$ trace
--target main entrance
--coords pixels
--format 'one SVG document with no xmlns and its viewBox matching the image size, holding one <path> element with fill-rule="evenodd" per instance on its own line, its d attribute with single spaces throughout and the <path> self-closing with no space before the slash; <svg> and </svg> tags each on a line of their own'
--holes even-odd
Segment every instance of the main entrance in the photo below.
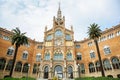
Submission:
<svg viewBox="0 0 120 80">
<path fill-rule="evenodd" d="M 54 71 L 54 75 L 57 76 L 59 77 L 57 78 L 63 78 L 63 71 L 62 66 L 58 65 L 56 67 L 55 65 Z"/>
</svg>

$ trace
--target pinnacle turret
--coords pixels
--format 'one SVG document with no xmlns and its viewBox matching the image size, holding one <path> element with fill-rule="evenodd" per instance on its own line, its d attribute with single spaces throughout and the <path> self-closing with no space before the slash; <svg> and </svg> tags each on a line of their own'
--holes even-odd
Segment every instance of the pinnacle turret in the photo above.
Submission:
<svg viewBox="0 0 120 80">
<path fill-rule="evenodd" d="M 59 6 L 57 14 L 57 19 L 60 20 L 61 20 L 62 14 L 61 13 L 60 4 L 59 2 Z"/>
</svg>

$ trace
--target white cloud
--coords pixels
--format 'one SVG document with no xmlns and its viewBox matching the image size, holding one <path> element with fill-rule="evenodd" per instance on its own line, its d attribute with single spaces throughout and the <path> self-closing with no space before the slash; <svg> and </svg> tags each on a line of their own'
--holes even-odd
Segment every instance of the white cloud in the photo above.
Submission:
<svg viewBox="0 0 120 80">
<path fill-rule="evenodd" d="M 60 0 L 1 0 L 0 3 L 0 26 L 4 28 L 6 28 L 10 30 L 16 27 L 20 27 L 20 28 L 23 32 L 27 32 L 27 36 L 31 37 L 33 40 L 34 38 L 39 41 L 43 41 L 44 33 L 44 29 L 46 25 L 48 25 L 48 29 L 52 28 L 52 24 L 53 16 L 55 16 L 57 15 L 58 3 L 59 1 L 61 2 L 61 5 L 62 15 L 64 15 L 66 19 L 66 27 L 69 28 L 71 24 L 72 26 L 73 24 L 75 40 L 80 40 L 87 36 L 86 31 L 87 33 L 87 28 L 89 25 L 90 24 L 94 22 L 98 23 L 101 27 L 101 29 L 105 29 L 105 27 L 110 27 L 118 24 L 119 22 L 120 24 L 120 5 L 118 4 L 119 0 L 62 0 L 60 1 Z"/>
</svg>

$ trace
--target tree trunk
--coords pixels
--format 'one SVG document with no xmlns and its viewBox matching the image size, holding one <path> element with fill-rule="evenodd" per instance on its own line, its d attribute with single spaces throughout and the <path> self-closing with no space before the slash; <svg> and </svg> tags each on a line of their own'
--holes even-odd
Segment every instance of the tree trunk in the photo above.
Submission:
<svg viewBox="0 0 120 80">
<path fill-rule="evenodd" d="M 96 47 L 97 51 L 100 64 L 101 71 L 102 77 L 105 77 L 105 74 L 103 68 L 101 57 L 98 44 L 97 40 L 96 39 L 94 40 Z"/>
<path fill-rule="evenodd" d="M 12 67 L 10 71 L 10 77 L 12 77 L 12 75 L 15 63 L 16 59 L 17 53 L 19 47 L 16 45 L 16 46 L 13 59 Z"/>
</svg>

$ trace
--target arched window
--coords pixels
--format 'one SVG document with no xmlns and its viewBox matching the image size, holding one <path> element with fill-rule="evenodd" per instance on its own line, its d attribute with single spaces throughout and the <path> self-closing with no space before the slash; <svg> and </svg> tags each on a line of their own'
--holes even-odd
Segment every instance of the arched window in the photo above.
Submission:
<svg viewBox="0 0 120 80">
<path fill-rule="evenodd" d="M 22 58 L 25 59 L 29 58 L 28 57 L 28 53 L 29 52 L 25 51 L 24 50 Z"/>
<path fill-rule="evenodd" d="M 14 51 L 14 48 L 13 47 L 9 47 L 7 53 L 7 55 L 13 55 Z"/>
<path fill-rule="evenodd" d="M 71 35 L 70 34 L 66 34 L 65 38 L 66 36 L 66 40 L 71 40 Z"/>
<path fill-rule="evenodd" d="M 45 60 L 50 60 L 50 53 L 48 52 L 46 53 L 45 54 Z"/>
<path fill-rule="evenodd" d="M 9 60 L 7 65 L 6 70 L 11 70 L 12 66 L 13 60 Z"/>
<path fill-rule="evenodd" d="M 63 55 L 60 51 L 60 53 L 56 52 L 55 54 L 54 52 L 54 60 L 63 60 Z"/>
<path fill-rule="evenodd" d="M 59 53 L 60 58 L 59 59 L 59 60 L 63 59 L 63 54 L 61 53 Z"/>
<path fill-rule="evenodd" d="M 67 70 L 68 70 L 68 72 L 69 78 L 73 78 L 73 69 L 70 65 Z"/>
<path fill-rule="evenodd" d="M 108 59 L 106 59 L 103 61 L 104 67 L 104 69 L 107 70 L 111 70 L 112 69 L 110 63 Z"/>
<path fill-rule="evenodd" d="M 55 36 L 56 37 L 60 37 L 64 34 L 63 33 L 59 28 L 57 31 L 56 29 Z"/>
<path fill-rule="evenodd" d="M 22 63 L 21 62 L 17 62 L 16 64 L 15 71 L 21 72 L 22 67 Z"/>
<path fill-rule="evenodd" d="M 47 41 L 52 40 L 53 37 L 52 34 L 48 34 L 50 35 L 47 35 L 46 39 Z"/>
<path fill-rule="evenodd" d="M 84 64 L 80 64 L 80 69 L 82 74 L 85 74 L 85 69 Z"/>
<path fill-rule="evenodd" d="M 48 78 L 49 74 L 49 69 L 47 65 L 44 69 L 44 78 Z"/>
<path fill-rule="evenodd" d="M 90 73 L 95 72 L 95 68 L 93 63 L 90 63 L 89 66 L 89 71 Z"/>
<path fill-rule="evenodd" d="M 39 53 L 37 54 L 36 55 L 36 61 L 40 61 L 41 59 L 41 54 Z"/>
<path fill-rule="evenodd" d="M 82 56 L 81 53 L 77 53 L 77 60 L 82 60 Z"/>
<path fill-rule="evenodd" d="M 90 58 L 95 58 L 95 53 L 92 49 L 90 52 Z"/>
<path fill-rule="evenodd" d="M 72 53 L 70 52 L 68 52 L 66 58 L 67 56 L 67 60 L 72 60 Z"/>
<path fill-rule="evenodd" d="M 5 65 L 6 61 L 4 58 L 1 58 L 0 61 L 0 70 L 4 70 Z"/>
<path fill-rule="evenodd" d="M 110 48 L 109 46 L 104 46 L 104 51 L 105 55 L 110 54 L 111 53 Z"/>
<path fill-rule="evenodd" d="M 112 60 L 112 65 L 114 69 L 120 69 L 120 63 L 118 58 L 114 57 L 115 58 L 112 58 L 111 62 Z"/>
<path fill-rule="evenodd" d="M 96 65 L 96 71 L 101 71 L 100 66 L 100 64 L 98 60 L 95 65 Z"/>
<path fill-rule="evenodd" d="M 23 67 L 23 71 L 21 72 L 28 73 L 29 68 L 28 63 L 25 63 Z"/>
<path fill-rule="evenodd" d="M 35 74 L 37 71 L 37 64 L 34 64 L 33 70 L 33 74 Z"/>
</svg>

